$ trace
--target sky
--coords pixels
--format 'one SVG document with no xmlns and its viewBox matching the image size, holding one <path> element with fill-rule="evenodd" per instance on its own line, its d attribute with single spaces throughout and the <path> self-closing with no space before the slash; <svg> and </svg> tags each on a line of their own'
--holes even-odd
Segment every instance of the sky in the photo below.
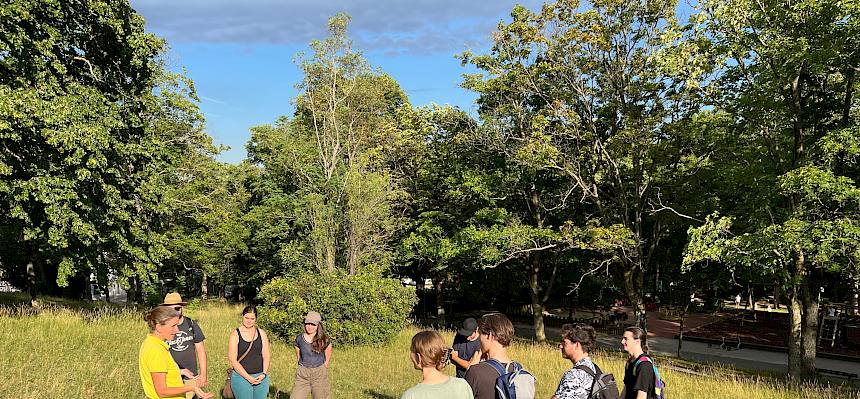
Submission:
<svg viewBox="0 0 860 399">
<path fill-rule="evenodd" d="M 326 38 L 326 20 L 339 12 L 346 12 L 353 17 L 348 30 L 355 49 L 361 51 L 371 64 L 392 76 L 406 92 L 413 107 L 432 103 L 453 105 L 470 112 L 474 111 L 475 94 L 459 87 L 463 73 L 469 72 L 454 56 L 469 49 L 482 53 L 490 47 L 493 30 L 501 20 L 510 20 L 510 12 L 517 3 L 532 9 L 540 8 L 541 1 L 529 0 L 409 0 L 315 0 L 131 0 L 132 7 L 145 18 L 147 31 L 166 39 L 170 47 L 167 58 L 170 68 L 177 71 L 185 70 L 195 83 L 208 131 L 216 143 L 231 147 L 218 156 L 223 162 L 238 163 L 246 157 L 245 144 L 250 137 L 249 127 L 273 123 L 280 115 L 291 115 L 301 73 L 292 60 L 298 52 L 307 51 L 310 40 Z"/>
</svg>

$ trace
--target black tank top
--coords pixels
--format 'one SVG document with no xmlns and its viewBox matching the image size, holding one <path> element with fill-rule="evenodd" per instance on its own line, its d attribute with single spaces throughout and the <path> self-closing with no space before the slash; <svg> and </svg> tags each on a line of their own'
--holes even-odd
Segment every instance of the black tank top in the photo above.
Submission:
<svg viewBox="0 0 860 399">
<path fill-rule="evenodd" d="M 262 342 L 262 338 L 261 340 L 259 329 L 256 329 L 256 339 L 250 343 L 243 338 L 238 328 L 236 330 L 239 338 L 237 348 L 237 358 L 240 358 L 251 344 L 251 348 L 247 355 L 240 362 L 240 363 L 248 374 L 263 373 Z"/>
</svg>

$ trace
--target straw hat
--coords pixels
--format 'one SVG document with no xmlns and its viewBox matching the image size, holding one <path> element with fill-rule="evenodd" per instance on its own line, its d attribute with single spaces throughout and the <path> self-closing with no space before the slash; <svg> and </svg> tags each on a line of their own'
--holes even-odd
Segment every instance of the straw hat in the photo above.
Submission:
<svg viewBox="0 0 860 399">
<path fill-rule="evenodd" d="M 173 292 L 167 294 L 164 299 L 163 303 L 158 306 L 179 305 L 186 306 L 188 302 L 183 302 L 181 297 L 179 293 Z"/>
</svg>

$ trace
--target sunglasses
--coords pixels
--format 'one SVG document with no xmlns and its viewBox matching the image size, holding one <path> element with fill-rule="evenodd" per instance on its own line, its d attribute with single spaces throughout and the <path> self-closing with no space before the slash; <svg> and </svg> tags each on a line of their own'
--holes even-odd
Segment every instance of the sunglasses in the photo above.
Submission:
<svg viewBox="0 0 860 399">
<path fill-rule="evenodd" d="M 176 311 L 180 311 L 182 310 L 182 306 L 175 306 L 172 308 Z"/>
</svg>

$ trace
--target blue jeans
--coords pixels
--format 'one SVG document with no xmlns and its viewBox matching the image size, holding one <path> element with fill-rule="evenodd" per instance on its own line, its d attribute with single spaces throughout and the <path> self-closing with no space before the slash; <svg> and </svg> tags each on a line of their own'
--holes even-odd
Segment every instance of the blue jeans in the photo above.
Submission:
<svg viewBox="0 0 860 399">
<path fill-rule="evenodd" d="M 244 378 L 237 373 L 234 372 L 231 378 L 231 387 L 236 399 L 266 399 L 269 391 L 269 380 L 268 375 L 264 378 L 262 382 L 256 385 L 252 385 Z M 255 374 L 251 374 L 251 376 L 256 377 L 263 373 L 257 373 Z"/>
</svg>

